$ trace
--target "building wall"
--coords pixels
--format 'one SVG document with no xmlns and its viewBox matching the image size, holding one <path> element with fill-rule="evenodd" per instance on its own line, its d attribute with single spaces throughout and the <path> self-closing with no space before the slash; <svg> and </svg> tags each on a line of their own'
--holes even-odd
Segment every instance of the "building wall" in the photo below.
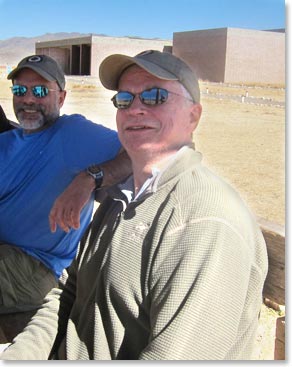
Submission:
<svg viewBox="0 0 292 367">
<path fill-rule="evenodd" d="M 182 32 L 177 32 L 173 34 L 173 54 L 184 59 L 196 72 L 199 79 L 217 82 L 223 82 L 225 75 L 225 67 L 227 28 L 223 28 L 221 29 L 217 29 Z"/>
<path fill-rule="evenodd" d="M 42 54 L 50 56 L 56 60 L 61 66 L 63 69 L 65 74 L 68 74 L 70 71 L 70 49 L 66 48 L 52 47 L 36 47 L 36 54 Z"/>
<path fill-rule="evenodd" d="M 285 84 L 285 34 L 283 30 L 267 31 L 262 31 L 232 28 L 223 28 L 221 29 L 215 29 L 174 33 L 173 42 L 173 53 L 182 58 L 196 71 L 200 79 L 215 82 L 238 83 Z"/>
<path fill-rule="evenodd" d="M 227 36 L 225 83 L 253 83 L 276 84 L 285 83 L 285 34 L 283 33 L 268 31 L 247 30 L 232 28 L 228 28 Z"/>
<path fill-rule="evenodd" d="M 171 51 L 171 45 L 173 54 L 182 58 L 196 71 L 199 79 L 213 82 L 283 84 L 285 83 L 285 33 L 278 31 L 261 31 L 231 28 L 213 29 L 173 33 L 173 41 L 169 40 L 142 39 L 138 38 L 118 37 L 90 36 L 53 41 L 41 42 L 36 43 L 36 52 L 50 55 L 60 62 L 66 74 L 88 75 L 98 77 L 99 65 L 104 58 L 113 53 L 121 53 L 133 56 L 142 51 L 150 49 Z"/>
<path fill-rule="evenodd" d="M 153 49 L 162 51 L 165 45 L 172 45 L 172 41 L 170 40 L 141 39 L 137 38 L 117 37 L 107 37 L 93 36 L 92 41 L 92 59 L 91 72 L 93 76 L 98 76 L 98 72 L 100 63 L 108 56 L 112 54 L 119 53 L 128 55 L 133 56 L 141 52 L 149 49 Z"/>
<path fill-rule="evenodd" d="M 118 53 L 127 54 L 133 56 L 140 52 L 148 49 L 163 50 L 164 46 L 171 46 L 173 41 L 169 40 L 143 39 L 138 38 L 118 37 L 88 36 L 90 37 L 84 37 L 53 41 L 42 42 L 36 43 L 36 53 L 44 52 L 46 54 L 57 58 L 67 75 L 71 74 L 72 68 L 72 47 L 79 46 L 82 50 L 82 46 L 87 45 L 91 46 L 91 53 L 89 62 L 90 76 L 98 77 L 99 66 L 103 59 L 113 53 Z M 80 73 L 82 70 L 82 65 L 80 65 Z M 73 60 L 78 64 L 79 60 Z M 68 64 L 68 56 L 70 61 Z"/>
</svg>

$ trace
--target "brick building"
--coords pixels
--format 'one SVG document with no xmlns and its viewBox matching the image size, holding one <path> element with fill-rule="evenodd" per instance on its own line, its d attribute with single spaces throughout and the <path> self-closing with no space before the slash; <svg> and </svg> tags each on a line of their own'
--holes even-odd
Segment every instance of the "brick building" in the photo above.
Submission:
<svg viewBox="0 0 292 367">
<path fill-rule="evenodd" d="M 172 52 L 186 61 L 196 70 L 200 79 L 214 82 L 235 83 L 252 83 L 275 84 L 285 84 L 285 30 L 264 31 L 233 28 L 220 28 L 214 29 L 183 32 L 178 32 L 173 34 L 173 47 Z"/>
</svg>

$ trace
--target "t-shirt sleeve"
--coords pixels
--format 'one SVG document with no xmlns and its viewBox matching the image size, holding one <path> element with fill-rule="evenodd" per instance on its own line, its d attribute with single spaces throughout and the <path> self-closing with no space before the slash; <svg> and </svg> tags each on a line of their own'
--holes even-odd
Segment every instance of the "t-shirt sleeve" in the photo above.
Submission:
<svg viewBox="0 0 292 367">
<path fill-rule="evenodd" d="M 94 123 L 86 119 L 81 115 L 71 115 L 66 118 L 62 127 L 62 141 L 64 158 L 66 165 L 74 170 L 78 171 L 87 167 L 92 164 L 100 164 L 103 162 L 113 159 L 117 154 L 121 148 L 121 144 L 118 137 L 117 132 L 102 125 Z"/>
</svg>

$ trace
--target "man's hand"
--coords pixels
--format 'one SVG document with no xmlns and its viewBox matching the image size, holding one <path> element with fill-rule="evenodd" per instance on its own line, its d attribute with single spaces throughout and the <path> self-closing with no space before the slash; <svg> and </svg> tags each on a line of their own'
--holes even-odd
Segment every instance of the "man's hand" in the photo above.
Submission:
<svg viewBox="0 0 292 367">
<path fill-rule="evenodd" d="M 80 227 L 80 215 L 81 211 L 88 201 L 89 201 L 91 194 L 95 188 L 95 180 L 84 171 L 77 175 L 73 180 L 69 186 L 65 190 L 56 200 L 49 215 L 49 220 L 51 231 L 55 232 L 57 228 L 57 225 L 66 232 L 69 232 L 70 228 L 77 229 Z M 102 168 L 104 174 L 102 187 L 107 187 L 113 185 L 129 176 L 132 172 L 132 168 L 130 158 L 123 148 L 122 148 L 118 155 L 114 159 L 97 165 Z M 96 195 L 96 200 L 100 199 Z"/>
<path fill-rule="evenodd" d="M 85 172 L 82 172 L 76 176 L 71 183 L 66 189 L 56 200 L 50 212 L 49 216 L 49 220 L 51 232 L 55 232 L 57 228 L 57 225 L 66 232 L 69 232 L 70 228 L 77 229 L 80 227 L 80 215 L 81 211 L 86 204 L 89 200 L 92 193 L 95 187 L 95 182 L 93 178 Z"/>
</svg>

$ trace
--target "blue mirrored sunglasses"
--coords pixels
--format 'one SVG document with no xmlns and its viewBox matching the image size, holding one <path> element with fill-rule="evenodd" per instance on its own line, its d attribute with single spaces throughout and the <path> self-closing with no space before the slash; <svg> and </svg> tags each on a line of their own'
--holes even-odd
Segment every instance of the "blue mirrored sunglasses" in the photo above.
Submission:
<svg viewBox="0 0 292 367">
<path fill-rule="evenodd" d="M 166 89 L 158 88 L 151 88 L 153 89 L 148 89 L 138 94 L 134 94 L 130 92 L 126 91 L 120 91 L 113 96 L 111 100 L 116 108 L 121 109 L 128 109 L 133 102 L 136 95 L 138 95 L 140 100 L 143 104 L 148 105 L 154 106 L 155 105 L 159 105 L 167 101 L 168 97 L 168 92 Z"/>
<path fill-rule="evenodd" d="M 35 98 L 42 98 L 46 97 L 49 93 L 49 91 L 54 91 L 56 92 L 58 90 L 50 89 L 48 87 L 41 85 L 37 85 L 30 88 Z M 27 92 L 28 89 L 29 88 L 23 85 L 13 85 L 11 88 L 11 90 L 14 96 L 21 97 L 25 96 Z"/>
<path fill-rule="evenodd" d="M 120 91 L 112 97 L 111 101 L 113 102 L 114 106 L 118 109 L 126 109 L 130 107 L 134 100 L 136 96 L 139 96 L 140 101 L 144 104 L 149 106 L 153 106 L 160 105 L 166 102 L 168 98 L 169 93 L 185 98 L 193 102 L 193 100 L 184 96 L 167 90 L 162 88 L 155 87 L 150 89 L 145 90 L 138 94 L 134 94 L 130 92 L 126 91 Z"/>
</svg>

